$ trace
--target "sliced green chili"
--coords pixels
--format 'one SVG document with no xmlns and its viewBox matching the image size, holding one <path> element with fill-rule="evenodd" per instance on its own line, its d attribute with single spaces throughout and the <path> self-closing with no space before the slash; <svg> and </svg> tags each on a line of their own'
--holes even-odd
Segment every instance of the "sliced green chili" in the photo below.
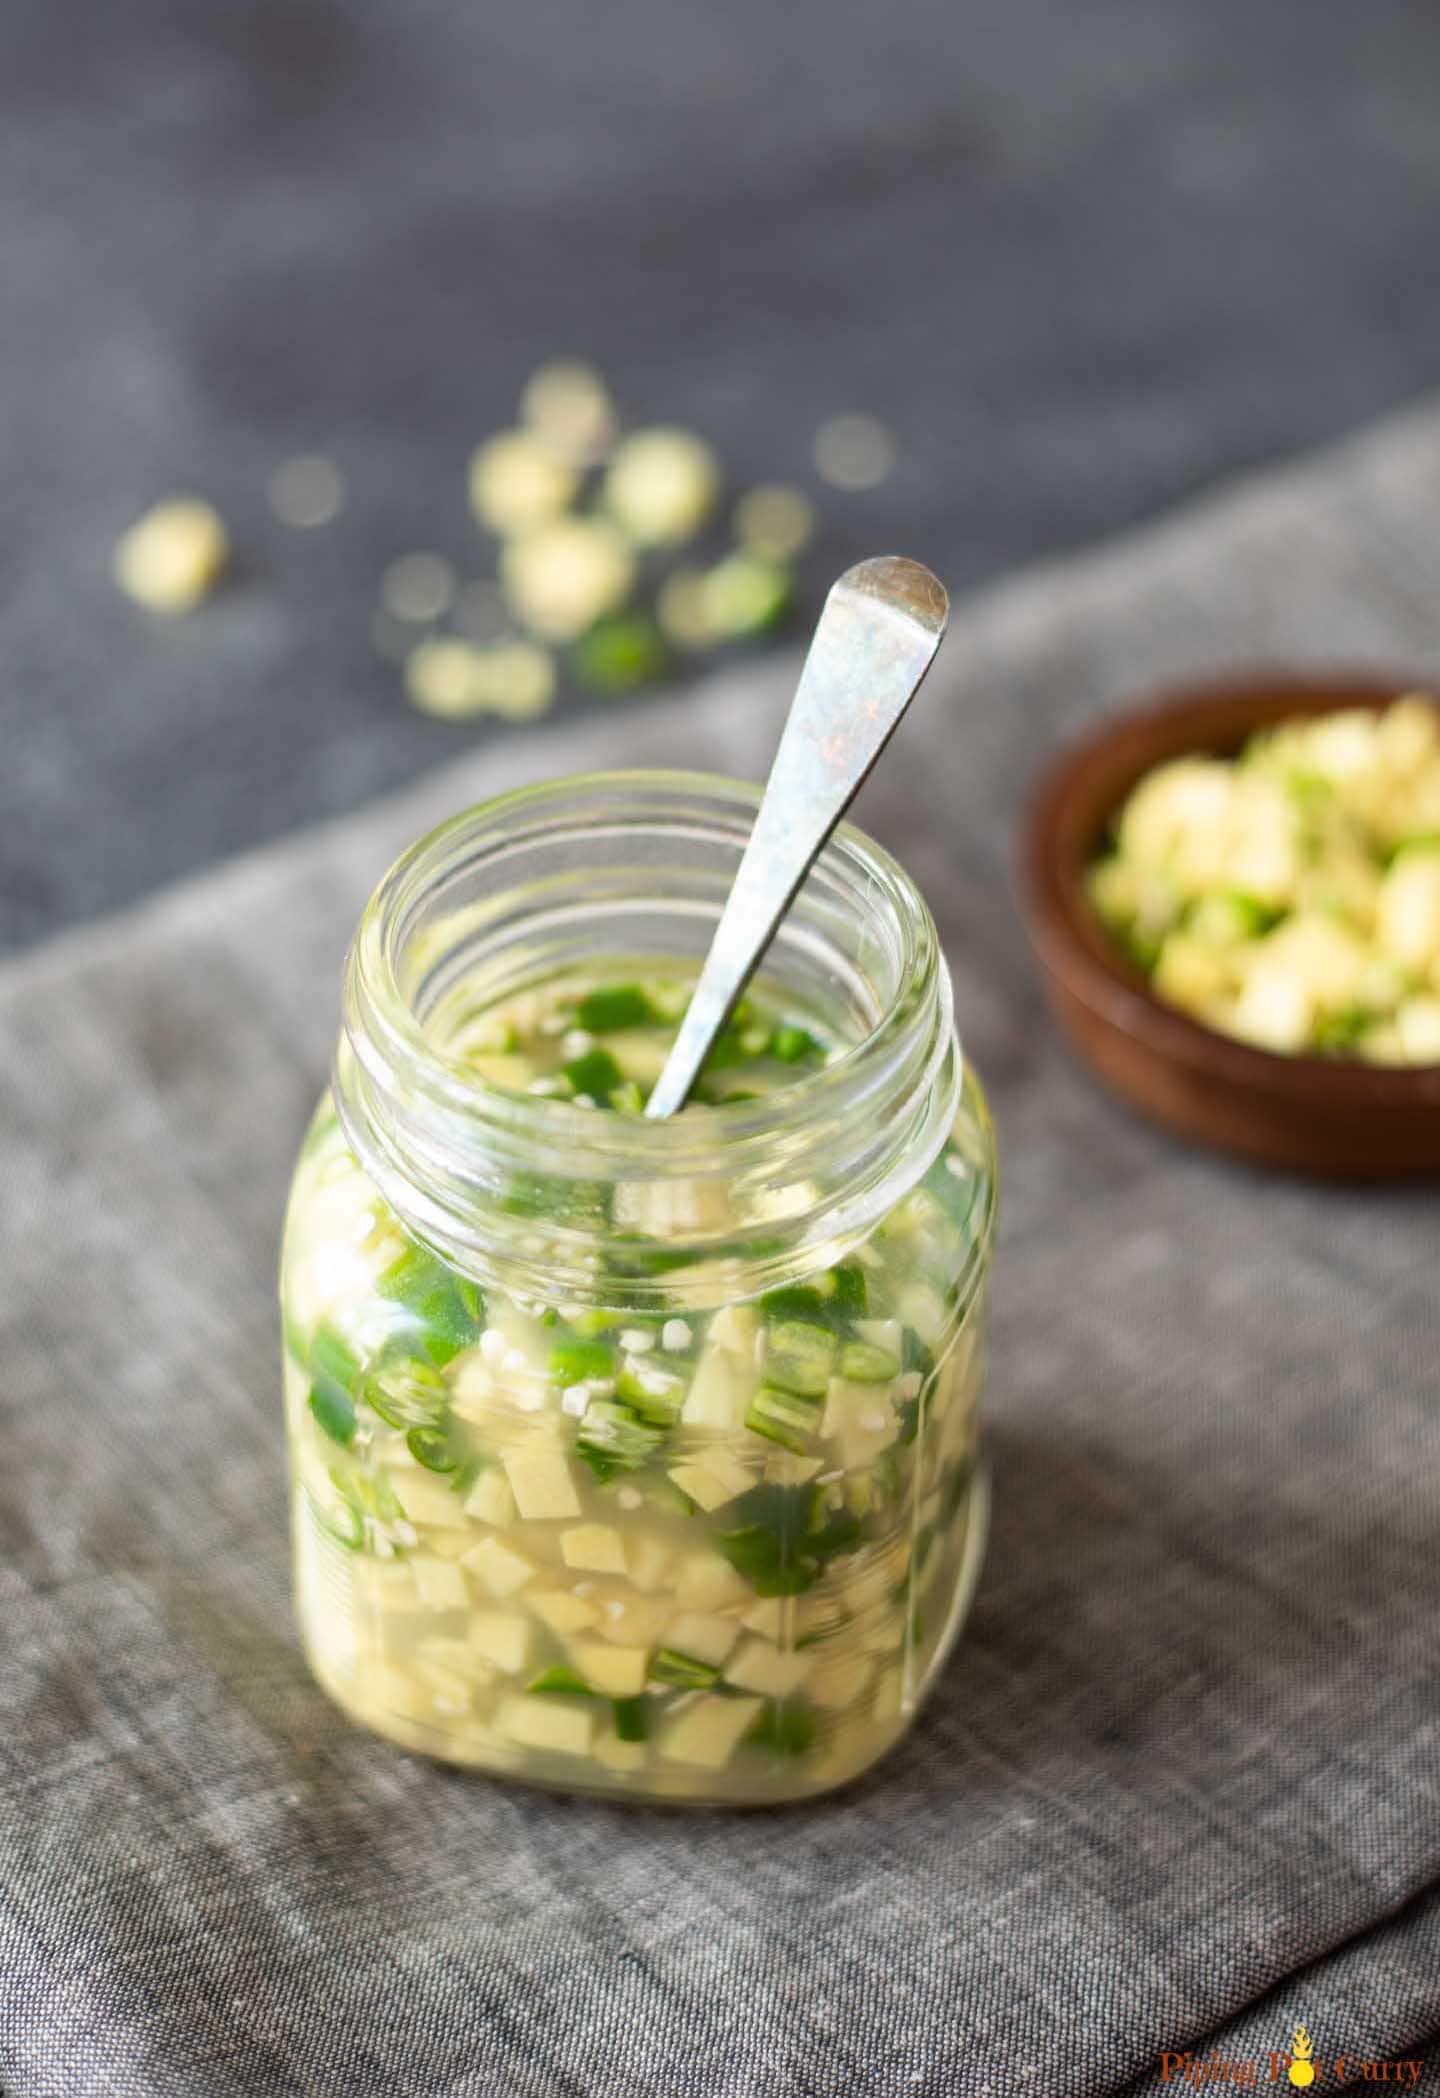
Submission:
<svg viewBox="0 0 1440 2098">
<path fill-rule="evenodd" d="M 611 1051 L 597 1046 L 563 1065 L 563 1072 L 576 1093 L 596 1100 L 597 1104 L 607 1100 L 612 1090 L 623 1085 L 623 1074 Z"/>
</svg>

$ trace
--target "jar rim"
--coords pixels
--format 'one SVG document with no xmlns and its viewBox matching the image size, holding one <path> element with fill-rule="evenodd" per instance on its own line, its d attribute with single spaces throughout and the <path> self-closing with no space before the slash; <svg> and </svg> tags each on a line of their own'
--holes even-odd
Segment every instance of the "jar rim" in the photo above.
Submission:
<svg viewBox="0 0 1440 2098">
<path fill-rule="evenodd" d="M 734 1186 L 803 1185 L 821 1145 L 849 1147 L 850 1190 L 836 1189 L 825 1221 L 843 1235 L 860 1209 L 898 1199 L 900 1178 L 919 1178 L 943 1143 L 960 1093 L 961 1068 L 948 975 L 930 914 L 916 885 L 895 859 L 854 825 L 839 826 L 806 882 L 828 883 L 850 911 L 868 912 L 888 942 L 889 991 L 872 1024 L 824 1065 L 757 1099 L 719 1103 L 663 1120 L 593 1112 L 568 1100 L 485 1084 L 437 1045 L 406 979 L 406 961 L 438 884 L 547 841 L 610 834 L 617 823 L 664 836 L 670 826 L 709 824 L 730 845 L 743 848 L 761 793 L 750 783 L 700 771 L 637 769 L 565 776 L 516 789 L 457 813 L 408 847 L 379 882 L 362 916 L 347 963 L 344 1025 L 336 1065 L 336 1098 L 350 1140 L 404 1222 L 454 1255 L 459 1213 L 483 1189 L 543 1158 L 570 1181 L 692 1182 L 721 1178 Z M 429 1188 L 401 1186 L 418 1175 Z"/>
<path fill-rule="evenodd" d="M 647 1155 L 652 1169 L 662 1170 L 696 1128 L 692 1120 L 606 1117 L 599 1121 L 569 1100 L 488 1084 L 482 1088 L 460 1059 L 448 1055 L 428 1036 L 401 983 L 397 959 L 397 920 L 434 875 L 450 845 L 474 836 L 478 826 L 564 802 L 577 788 L 703 794 L 707 799 L 728 801 L 754 816 L 762 790 L 749 782 L 693 770 L 630 768 L 560 777 L 515 789 L 464 809 L 433 828 L 398 856 L 371 895 L 358 931 L 352 957 L 375 1001 L 374 1015 L 396 1049 L 425 1067 L 428 1082 L 461 1112 L 484 1116 L 501 1098 L 541 1136 L 572 1142 L 611 1132 Z M 710 1103 L 700 1140 L 706 1150 L 754 1132 L 763 1135 L 796 1120 L 854 1105 L 876 1061 L 889 1050 L 897 1003 L 893 1000 L 875 1028 L 845 1046 L 818 1071 L 797 1073 L 793 1081 L 758 1099 Z M 841 823 L 820 856 L 829 871 L 850 866 L 892 905 L 903 945 L 896 972 L 902 986 L 921 974 L 939 947 L 927 905 L 903 866 L 855 825 Z"/>
</svg>

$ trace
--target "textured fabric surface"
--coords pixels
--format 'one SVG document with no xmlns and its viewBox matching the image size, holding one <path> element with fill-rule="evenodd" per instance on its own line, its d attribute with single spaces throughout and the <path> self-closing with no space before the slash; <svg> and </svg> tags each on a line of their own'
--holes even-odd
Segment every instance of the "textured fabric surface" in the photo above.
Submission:
<svg viewBox="0 0 1440 2098">
<path fill-rule="evenodd" d="M 1156 513 L 1221 473 L 1334 438 L 1434 383 L 1440 297 L 1433 242 L 1440 209 L 1440 10 L 1429 0 L 1304 0 L 1303 10 L 1245 0 L 888 0 L 727 0 L 722 8 L 649 0 L 505 6 L 468 0 L 14 0 L 0 75 L 0 249 L 7 263 L 0 483 L 0 948 L 33 941 L 213 861 L 398 785 L 474 742 L 476 729 L 419 718 L 369 639 L 378 576 L 393 556 L 433 546 L 479 575 L 494 557 L 464 512 L 463 465 L 478 437 L 507 421 L 532 366 L 557 352 L 596 358 L 632 419 L 689 422 L 718 442 L 739 486 L 778 476 L 814 487 L 809 444 L 823 417 L 866 409 L 895 431 L 896 471 L 866 495 L 827 494 L 810 583 L 887 546 L 915 555 L 963 586 Z M 217 501 L 236 537 L 240 572 L 196 618 L 156 622 L 119 598 L 109 575 L 113 539 L 140 510 L 176 488 Z M 296 534 L 268 515 L 266 475 L 288 455 L 320 450 L 344 467 L 351 500 L 333 528 Z"/>
<path fill-rule="evenodd" d="M 962 607 L 933 683 L 868 793 L 867 824 L 904 855 L 934 904 L 953 964 L 963 1036 L 995 1094 L 1007 1179 L 990 1400 L 996 1522 L 970 1629 L 914 1735 L 860 1787 L 822 1806 L 751 1817 L 662 1815 L 538 1795 L 425 1765 L 348 1726 L 308 1682 L 289 1619 L 273 1262 L 290 1159 L 328 1060 L 340 955 L 366 892 L 396 849 L 456 805 L 566 763 L 673 762 L 762 771 L 788 687 L 784 670 L 569 736 L 513 740 L 344 823 L 311 832 L 0 970 L 0 1330 L 5 1438 L 0 1480 L 0 2085 L 10 2098 L 492 2097 L 755 2098 L 1154 2091 L 1161 2050 L 1277 2047 L 1302 2014 L 1323 2053 L 1415 2054 L 1440 2019 L 1440 1710 L 1439 1202 L 1433 1192 L 1322 1192 L 1186 1154 L 1103 1099 L 1070 1064 L 1047 1024 L 1006 893 L 1013 817 L 1026 777 L 1056 735 L 1159 679 L 1252 659 L 1440 666 L 1440 414 L 1418 414 L 1316 464 L 1226 495 L 1162 529 Z"/>
</svg>

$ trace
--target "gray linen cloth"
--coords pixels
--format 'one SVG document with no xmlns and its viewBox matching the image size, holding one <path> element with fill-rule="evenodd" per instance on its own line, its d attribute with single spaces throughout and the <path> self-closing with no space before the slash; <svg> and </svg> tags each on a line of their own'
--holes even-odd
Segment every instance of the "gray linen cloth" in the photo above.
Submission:
<svg viewBox="0 0 1440 2098">
<path fill-rule="evenodd" d="M 788 688 L 789 666 L 501 746 L 355 818 L 297 837 L 0 970 L 0 1541 L 0 2082 L 12 2098 L 411 2094 L 416 2098 L 1092 2093 L 1159 2089 L 1161 2051 L 1264 2056 L 1304 2017 L 1323 2057 L 1419 2055 L 1440 2022 L 1440 1311 L 1440 1201 L 1433 1192 L 1323 1192 L 1187 1153 L 1105 1100 L 1071 1064 L 1048 1025 L 1007 892 L 1014 816 L 1026 777 L 1058 734 L 1161 680 L 1254 660 L 1440 669 L 1440 412 L 1425 412 L 1312 464 L 1255 482 L 1099 554 L 1026 577 L 961 609 L 934 680 L 868 793 L 866 822 L 905 858 L 936 908 L 954 969 L 963 1041 L 994 1092 L 1007 1176 L 989 1407 L 995 1463 L 994 1535 L 969 1631 L 912 1738 L 856 1790 L 813 1808 L 755 1816 L 675 1816 L 545 1796 L 427 1765 L 349 1726 L 309 1683 L 290 1625 L 273 1261 L 291 1154 L 328 1063 L 341 953 L 366 893 L 396 849 L 454 807 L 548 771 L 638 761 L 763 772 Z"/>
</svg>

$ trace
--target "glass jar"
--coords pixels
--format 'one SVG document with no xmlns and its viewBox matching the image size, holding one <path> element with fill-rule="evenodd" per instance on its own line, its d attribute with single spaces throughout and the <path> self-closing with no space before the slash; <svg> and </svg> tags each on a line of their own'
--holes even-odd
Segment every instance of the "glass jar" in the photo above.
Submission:
<svg viewBox="0 0 1440 2098">
<path fill-rule="evenodd" d="M 440 1016 L 487 1011 L 605 961 L 692 973 L 704 953 L 756 814 L 753 788 L 703 775 L 640 772 L 572 779 L 508 795 L 453 819 L 402 856 L 371 898 L 349 956 L 333 1084 L 304 1141 L 288 1211 L 281 1279 L 299 1624 L 316 1678 L 347 1714 L 412 1750 L 558 1787 L 634 1798 L 757 1804 L 816 1795 L 861 1773 L 903 1734 L 944 1660 L 968 1607 L 983 1550 L 986 1498 L 976 1433 L 996 1195 L 992 1126 L 953 1032 L 950 984 L 926 905 L 899 865 L 849 826 L 826 849 L 771 946 L 756 994 L 816 1017 L 835 1045 L 822 1065 L 773 1090 L 655 1121 L 477 1078 Z"/>
</svg>

